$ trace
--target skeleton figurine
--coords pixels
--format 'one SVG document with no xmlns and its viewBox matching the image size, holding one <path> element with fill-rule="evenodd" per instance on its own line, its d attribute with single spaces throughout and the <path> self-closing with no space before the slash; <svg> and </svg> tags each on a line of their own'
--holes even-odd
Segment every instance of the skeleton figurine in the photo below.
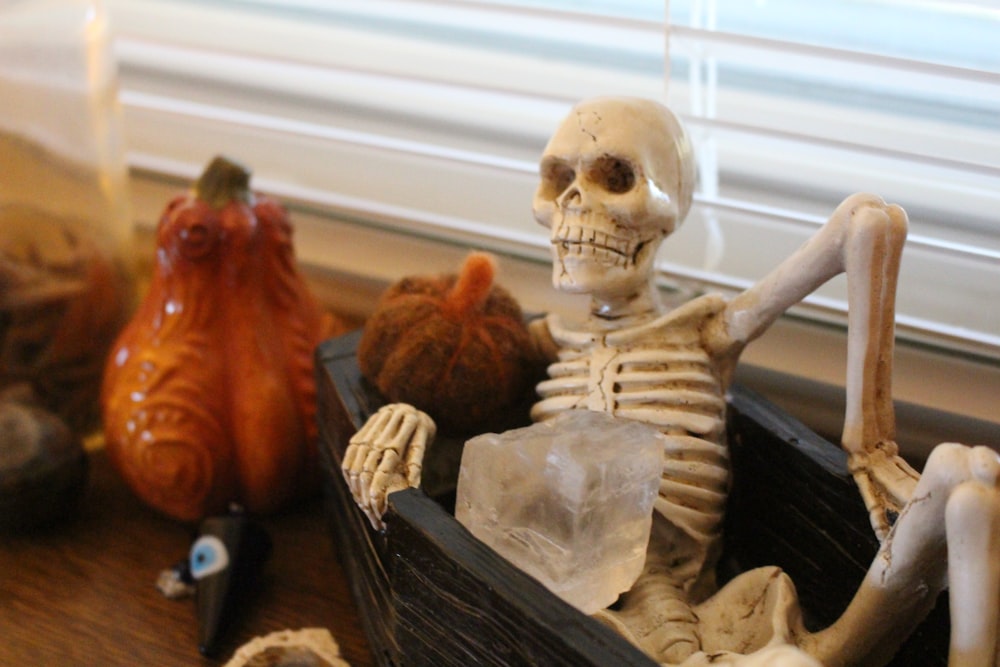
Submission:
<svg viewBox="0 0 1000 667">
<path fill-rule="evenodd" d="M 551 230 L 554 285 L 566 291 L 591 295 L 590 315 L 582 330 L 571 329 L 552 314 L 532 327 L 536 342 L 552 361 L 531 416 L 540 421 L 570 409 L 598 410 L 652 424 L 669 436 L 644 573 L 615 607 L 597 616 L 665 664 L 876 665 L 888 661 L 908 633 L 932 607 L 940 590 L 950 584 L 952 617 L 951 665 L 996 665 L 1000 564 L 996 551 L 1000 537 L 1000 457 L 990 449 L 941 444 L 932 454 L 921 477 L 897 456 L 890 389 L 895 284 L 907 223 L 904 210 L 869 194 L 846 198 L 814 237 L 757 284 L 730 300 L 711 293 L 670 311 L 660 301 L 652 282 L 654 259 L 661 242 L 682 222 L 690 205 L 695 178 L 694 158 L 687 136 L 672 114 L 657 102 L 606 97 L 582 103 L 573 109 L 545 148 L 533 209 L 537 220 Z M 865 581 L 841 619 L 825 630 L 811 634 L 802 626 L 792 586 L 776 567 L 745 573 L 717 592 L 714 578 L 730 472 L 724 428 L 726 391 L 740 353 L 785 311 L 830 278 L 846 271 L 849 289 L 847 408 L 842 444 L 882 545 Z M 419 483 L 421 459 L 434 430 L 432 420 L 409 405 L 391 404 L 375 414 L 350 442 L 342 467 L 356 499 L 377 527 L 390 491 Z M 732 600 L 770 600 L 767 620 L 751 605 L 736 640 L 727 621 L 712 621 Z"/>
</svg>

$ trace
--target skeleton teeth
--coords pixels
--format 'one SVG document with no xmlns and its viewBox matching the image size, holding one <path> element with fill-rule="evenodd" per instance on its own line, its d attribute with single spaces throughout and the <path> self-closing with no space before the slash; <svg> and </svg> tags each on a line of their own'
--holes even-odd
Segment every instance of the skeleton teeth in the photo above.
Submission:
<svg viewBox="0 0 1000 667">
<path fill-rule="evenodd" d="M 634 261 L 635 250 L 638 246 L 640 239 L 623 238 L 607 231 L 588 226 L 567 224 L 559 229 L 553 243 L 558 245 L 562 256 L 588 256 L 609 265 L 627 267 Z"/>
<path fill-rule="evenodd" d="M 626 267 L 629 263 L 629 258 L 619 253 L 606 248 L 590 244 L 569 244 L 562 246 L 564 257 L 581 257 L 586 256 L 595 261 L 611 266 L 617 266 Z"/>
</svg>

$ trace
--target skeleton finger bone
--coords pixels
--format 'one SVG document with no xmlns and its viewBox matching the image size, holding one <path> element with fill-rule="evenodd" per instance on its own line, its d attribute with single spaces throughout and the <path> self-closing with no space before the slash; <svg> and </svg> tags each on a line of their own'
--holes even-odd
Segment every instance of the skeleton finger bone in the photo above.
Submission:
<svg viewBox="0 0 1000 667">
<path fill-rule="evenodd" d="M 381 519 L 387 507 L 387 494 L 406 487 L 419 485 L 424 454 L 435 433 L 435 424 L 429 416 L 410 405 L 396 403 L 384 406 L 369 418 L 349 442 L 342 464 L 342 471 L 354 499 L 377 530 L 385 526 Z"/>
<path fill-rule="evenodd" d="M 419 486 L 421 480 L 422 466 L 422 462 L 429 439 L 433 438 L 434 432 L 434 425 L 432 421 L 428 424 L 424 424 L 424 428 L 418 429 L 414 436 L 406 453 L 404 461 L 404 466 L 406 473 L 406 480 L 409 485 L 414 487 Z"/>
<path fill-rule="evenodd" d="M 369 453 L 370 449 L 366 444 L 356 443 L 351 443 L 346 450 L 342 466 L 342 472 L 353 496 L 357 498 L 361 496 L 360 472 L 363 467 L 363 463 Z"/>
<path fill-rule="evenodd" d="M 392 438 L 387 448 L 398 454 L 405 449 L 409 440 L 414 433 L 418 425 L 418 417 L 414 414 L 407 412 L 406 414 L 400 415 L 391 422 L 390 427 L 390 433 L 393 433 Z"/>
<path fill-rule="evenodd" d="M 353 488 L 355 481 L 355 477 L 352 473 L 356 466 L 356 461 L 360 458 L 362 461 L 367 454 L 367 446 L 354 442 L 350 442 L 345 452 L 341 468 L 348 485 Z"/>
<path fill-rule="evenodd" d="M 381 407 L 375 414 L 371 416 L 357 433 L 351 438 L 351 442 L 367 442 L 371 440 L 372 434 L 381 432 L 385 429 L 385 425 L 392 419 L 396 403 Z"/>
<path fill-rule="evenodd" d="M 387 423 L 391 420 L 393 412 L 390 406 L 386 406 L 374 414 L 350 440 L 342 462 L 342 472 L 355 499 L 361 505 L 367 504 L 367 497 L 368 481 L 362 481 L 362 475 L 366 468 L 366 463 L 373 450 L 371 443 L 374 435 L 384 430 Z"/>
<path fill-rule="evenodd" d="M 364 504 L 371 504 L 372 494 L 372 485 L 375 472 L 378 470 L 381 460 L 388 455 L 394 453 L 390 450 L 381 450 L 371 449 L 368 453 L 364 460 L 362 468 L 358 473 L 357 477 L 359 481 L 360 502 Z"/>
<path fill-rule="evenodd" d="M 369 494 L 367 502 L 376 515 L 381 516 L 386 512 L 388 494 L 407 487 L 406 479 L 399 471 L 403 468 L 400 464 L 401 460 L 398 454 L 392 450 L 386 450 L 382 459 L 372 477 Z"/>
</svg>

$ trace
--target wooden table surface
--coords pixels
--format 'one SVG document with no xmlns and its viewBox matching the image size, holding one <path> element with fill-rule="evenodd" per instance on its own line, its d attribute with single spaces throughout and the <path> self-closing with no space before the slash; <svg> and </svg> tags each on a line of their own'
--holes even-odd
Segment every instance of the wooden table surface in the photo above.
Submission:
<svg viewBox="0 0 1000 667">
<path fill-rule="evenodd" d="M 253 637 L 288 628 L 326 627 L 340 644 L 341 654 L 353 667 L 367 667 L 373 662 L 337 558 L 319 498 L 263 522 L 275 544 L 258 591 L 223 649 L 220 661 L 203 658 L 197 650 L 197 620 L 194 599 L 169 600 L 154 586 L 158 573 L 187 556 L 195 529 L 162 517 L 140 504 L 112 470 L 102 452 L 91 453 L 90 478 L 78 517 L 46 532 L 24 535 L 0 535 L 0 665 L 93 666 L 201 666 L 223 664 L 237 647 Z"/>
</svg>

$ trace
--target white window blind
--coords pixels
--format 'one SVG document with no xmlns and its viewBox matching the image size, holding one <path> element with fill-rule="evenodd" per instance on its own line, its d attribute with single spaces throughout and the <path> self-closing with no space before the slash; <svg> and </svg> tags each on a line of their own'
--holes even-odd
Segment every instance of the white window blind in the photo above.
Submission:
<svg viewBox="0 0 1000 667">
<path fill-rule="evenodd" d="M 571 103 L 594 94 L 632 94 L 665 99 L 685 118 L 696 139 L 702 168 L 698 202 L 686 226 L 663 249 L 664 276 L 734 289 L 754 281 L 804 240 L 847 193 L 867 189 L 904 205 L 913 220 L 899 295 L 900 334 L 994 357 L 1000 355 L 1000 205 L 1000 49 L 1000 11 L 992 3 L 902 2 L 895 0 L 824 0 L 805 4 L 791 1 L 673 0 L 669 8 L 669 88 L 664 7 L 657 2 L 400 0 L 278 1 L 110 0 L 112 22 L 116 25 L 132 165 L 149 173 L 190 177 L 214 152 L 229 151 L 254 166 L 260 183 L 331 215 L 492 248 L 545 261 L 545 237 L 528 212 L 540 147 Z M 843 283 L 836 281 L 812 298 L 813 313 L 836 316 L 843 311 Z"/>
<path fill-rule="evenodd" d="M 847 194 L 866 189 L 903 205 L 911 215 L 911 234 L 904 256 L 898 307 L 900 337 L 963 355 L 957 362 L 969 378 L 1000 377 L 1000 48 L 1000 10 L 993 3 L 920 0 L 670 0 L 418 0 L 106 0 L 117 41 L 129 157 L 140 193 L 152 202 L 138 211 L 141 225 L 152 226 L 168 192 L 189 181 L 215 153 L 227 153 L 254 167 L 254 186 L 282 197 L 296 218 L 298 255 L 305 263 L 383 281 L 415 269 L 436 271 L 426 241 L 460 249 L 471 246 L 494 250 L 534 268 L 539 291 L 547 288 L 548 236 L 531 218 L 530 203 L 537 180 L 537 160 L 548 137 L 575 101 L 594 95 L 623 94 L 666 100 L 687 123 L 696 142 L 702 173 L 695 206 L 686 224 L 664 244 L 659 264 L 665 285 L 734 291 L 760 278 L 809 236 Z M 794 312 L 806 319 L 844 323 L 844 284 L 836 279 Z M 1000 380 L 983 380 L 977 390 L 978 414 L 990 415 Z M 795 343 L 816 361 L 814 333 Z"/>
<path fill-rule="evenodd" d="M 229 151 L 254 167 L 258 183 L 285 197 L 321 208 L 333 216 L 377 224 L 399 231 L 439 236 L 545 260 L 547 241 L 529 213 L 539 154 L 547 136 L 574 100 L 606 92 L 661 97 L 665 62 L 662 10 L 656 19 L 599 15 L 501 3 L 403 0 L 316 2 L 137 0 L 110 0 L 111 18 L 117 30 L 131 162 L 144 172 L 190 174 L 215 151 Z"/>
<path fill-rule="evenodd" d="M 668 101 L 684 116 L 695 135 L 702 166 L 700 204 L 693 219 L 692 249 L 708 243 L 704 269 L 709 279 L 735 284 L 762 275 L 774 261 L 773 251 L 784 255 L 815 230 L 845 193 L 871 191 L 904 206 L 911 216 L 911 231 L 903 263 L 898 302 L 900 334 L 995 355 L 1000 347 L 1000 94 L 1000 12 L 995 3 L 907 2 L 896 0 L 823 0 L 807 3 L 779 0 L 748 3 L 737 0 L 673 0 L 671 7 L 671 81 Z M 844 309 L 844 281 L 835 281 L 811 301 L 836 313 Z M 683 255 L 667 253 L 671 260 L 684 267 Z"/>
</svg>

